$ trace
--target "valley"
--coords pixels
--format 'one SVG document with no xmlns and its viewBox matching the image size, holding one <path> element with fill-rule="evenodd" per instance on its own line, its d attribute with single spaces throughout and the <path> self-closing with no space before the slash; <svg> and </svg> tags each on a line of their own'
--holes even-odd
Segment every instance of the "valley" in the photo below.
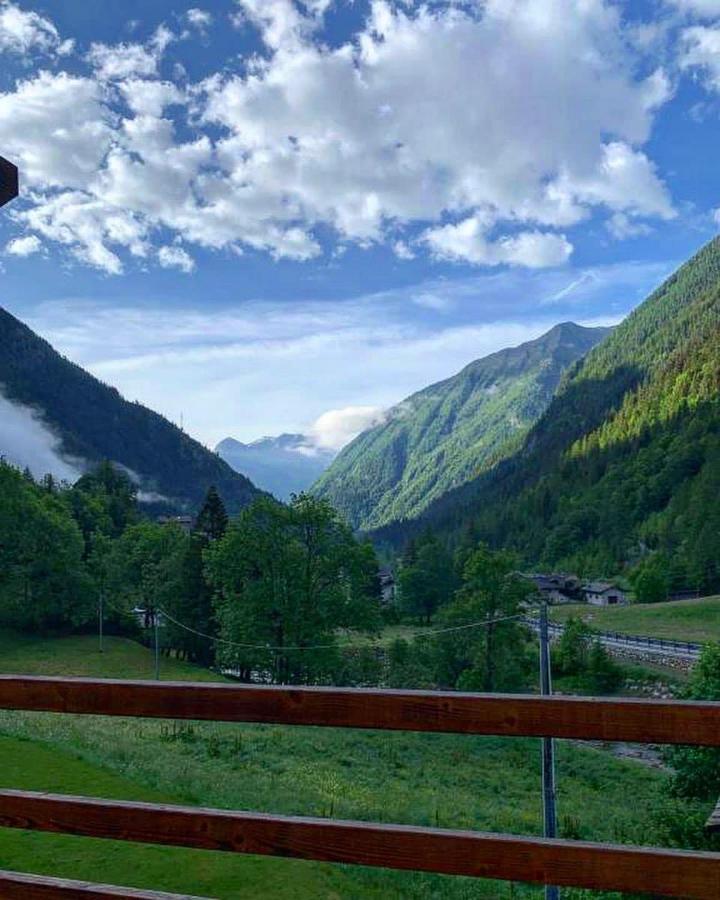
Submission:
<svg viewBox="0 0 720 900">
<path fill-rule="evenodd" d="M 611 584 L 622 605 L 561 604 L 550 608 L 551 621 L 565 626 L 550 648 L 554 685 L 558 694 L 720 698 L 718 569 L 714 499 L 720 456 L 715 334 L 720 326 L 720 243 L 714 240 L 613 331 L 561 324 L 537 340 L 479 359 L 458 374 L 405 400 L 333 458 L 319 456 L 300 434 L 246 444 L 224 440 L 221 452 L 257 485 L 155 413 L 131 403 L 68 362 L 11 317 L 0 319 L 7 348 L 3 391 L 19 410 L 35 409 L 33 432 L 59 460 L 85 459 L 81 476 L 66 480 L 0 461 L 0 672 L 153 679 L 208 682 L 230 677 L 249 683 L 522 693 L 537 691 L 538 641 L 526 618 L 537 613 L 543 574 L 563 572 L 571 596 L 603 602 L 602 583 Z M 291 814 L 528 834 L 541 833 L 539 745 L 536 740 L 240 725 L 141 721 L 2 712 L 0 738 L 8 783 L 32 789 L 86 793 Z M 539 889 L 456 878 L 190 851 L 109 845 L 77 855 L 77 838 L 1 831 L 0 860 L 29 871 L 97 878 L 102 864 L 113 881 L 227 897 L 244 896 L 409 897 L 540 897 Z M 713 750 L 698 758 L 692 751 L 596 742 L 557 741 L 559 834 L 566 838 L 707 848 L 717 845 L 702 829 L 719 784 Z M 679 668 L 664 659 L 622 654 L 598 634 L 605 630 L 707 645 Z M 113 418 L 101 435 L 37 375 L 45 368 L 68 390 L 93 399 L 92 416 Z M 702 599 L 668 601 L 673 593 L 704 592 Z M 588 895 L 568 889 L 567 900 Z"/>
</svg>

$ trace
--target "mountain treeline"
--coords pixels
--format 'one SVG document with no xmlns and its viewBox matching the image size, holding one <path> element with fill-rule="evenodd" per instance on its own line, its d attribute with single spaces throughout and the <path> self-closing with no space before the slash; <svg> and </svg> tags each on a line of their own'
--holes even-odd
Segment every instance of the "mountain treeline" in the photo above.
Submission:
<svg viewBox="0 0 720 900">
<path fill-rule="evenodd" d="M 163 417 L 142 405 L 125 400 L 117 390 L 104 384 L 56 352 L 52 346 L 0 307 L 0 391 L 9 400 L 37 411 L 60 439 L 60 449 L 64 455 L 91 467 L 103 460 L 110 459 L 132 471 L 141 481 L 142 489 L 158 508 L 195 509 L 200 503 L 212 483 L 222 492 L 229 509 L 234 511 L 248 504 L 258 492 L 247 478 L 233 471 L 224 461 Z M 0 454 L 4 451 L 0 436 Z"/>
<path fill-rule="evenodd" d="M 478 475 L 518 449 L 529 429 L 548 406 L 564 371 L 607 334 L 608 328 L 585 328 L 569 322 L 557 325 L 540 338 L 493 354 L 468 365 L 460 373 L 416 393 L 391 409 L 383 422 L 362 433 L 343 450 L 316 483 L 312 492 L 328 499 L 355 528 L 373 529 L 393 521 L 418 516 L 437 498 Z"/>
<path fill-rule="evenodd" d="M 515 548 L 528 564 L 566 568 L 591 577 L 625 570 L 654 583 L 658 592 L 689 587 L 705 592 L 720 590 L 720 513 L 717 502 L 720 480 L 720 239 L 713 240 L 681 268 L 568 373 L 551 403 L 515 454 L 475 481 L 442 497 L 416 523 L 401 523 L 375 533 L 376 540 L 398 544 L 429 526 L 452 544 L 464 539 L 485 540 L 492 546 Z"/>
</svg>

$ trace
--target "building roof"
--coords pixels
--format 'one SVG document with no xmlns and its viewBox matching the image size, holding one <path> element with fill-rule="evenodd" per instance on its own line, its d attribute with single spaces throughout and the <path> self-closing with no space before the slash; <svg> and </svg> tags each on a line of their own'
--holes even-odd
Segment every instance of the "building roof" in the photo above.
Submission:
<svg viewBox="0 0 720 900">
<path fill-rule="evenodd" d="M 584 590 L 589 593 L 602 594 L 612 590 L 619 591 L 621 590 L 612 583 L 605 581 L 588 582 L 584 587 Z"/>
</svg>

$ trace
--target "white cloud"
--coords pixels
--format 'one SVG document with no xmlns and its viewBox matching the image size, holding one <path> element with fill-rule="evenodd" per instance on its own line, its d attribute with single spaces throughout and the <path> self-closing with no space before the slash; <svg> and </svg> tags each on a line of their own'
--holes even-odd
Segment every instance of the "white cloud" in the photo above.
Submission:
<svg viewBox="0 0 720 900">
<path fill-rule="evenodd" d="M 423 239 L 438 257 L 485 265 L 496 265 L 501 263 L 538 268 L 561 265 L 566 262 L 572 251 L 572 246 L 563 235 L 537 231 L 521 233 L 490 242 L 486 236 L 486 225 L 476 216 L 472 216 L 455 225 L 448 225 L 426 231 Z"/>
<path fill-rule="evenodd" d="M 5 252 L 9 254 L 21 257 L 26 257 L 39 252 L 42 246 L 41 242 L 36 235 L 28 235 L 16 238 L 9 241 L 5 248 Z"/>
<path fill-rule="evenodd" d="M 615 212 L 609 219 L 607 223 L 608 230 L 612 236 L 619 240 L 646 235 L 651 233 L 652 229 L 645 223 L 634 220 L 624 212 Z"/>
<path fill-rule="evenodd" d="M 277 258 L 308 260 L 321 254 L 320 231 L 331 245 L 387 243 L 402 260 L 416 251 L 483 265 L 552 266 L 564 262 L 571 250 L 571 228 L 598 210 L 610 216 L 670 218 L 674 213 L 670 196 L 644 147 L 656 112 L 672 93 L 663 71 L 638 77 L 645 60 L 614 6 L 604 0 L 488 0 L 483 4 L 393 4 L 372 0 L 368 20 L 345 45 L 330 45 L 323 40 L 323 18 L 329 0 L 238 0 L 237 9 L 260 34 L 265 48 L 236 75 L 222 69 L 198 85 L 159 80 L 163 53 L 175 35 L 162 25 L 147 43 L 93 44 L 85 59 L 93 68 L 93 78 L 65 72 L 32 74 L 0 97 L 0 146 L 20 160 L 29 191 L 15 213 L 21 225 L 65 246 L 76 258 L 110 273 L 123 272 L 127 254 L 161 260 L 156 248 L 181 236 L 186 246 L 262 250 Z M 191 8 L 187 21 L 206 22 L 206 10 Z M 424 240 L 410 244 L 419 224 L 426 230 Z"/>
<path fill-rule="evenodd" d="M 684 30 L 682 34 L 682 47 L 680 57 L 680 66 L 685 69 L 698 69 L 702 72 L 706 88 L 720 92 L 720 25 L 715 27 L 705 26 L 695 26 Z"/>
<path fill-rule="evenodd" d="M 720 207 L 716 208 L 712 211 L 712 216 L 713 220 L 716 224 L 720 226 Z"/>
<path fill-rule="evenodd" d="M 443 312 L 452 308 L 454 304 L 452 298 L 440 293 L 428 291 L 422 291 L 412 296 L 411 299 L 414 304 L 423 308 L 429 309 L 434 311 Z"/>
<path fill-rule="evenodd" d="M 176 268 L 187 274 L 191 273 L 195 268 L 195 263 L 191 256 L 181 247 L 173 246 L 164 246 L 159 248 L 158 255 L 158 259 L 162 268 Z"/>
<path fill-rule="evenodd" d="M 88 62 L 93 66 L 97 78 L 104 81 L 115 81 L 135 76 L 148 77 L 156 75 L 161 58 L 166 48 L 174 39 L 173 33 L 166 27 L 161 24 L 155 32 L 147 45 L 136 43 L 122 43 L 111 45 L 97 42 L 92 44 L 87 56 Z"/>
<path fill-rule="evenodd" d="M 213 16 L 209 11 L 199 8 L 192 8 L 187 10 L 186 17 L 189 23 L 200 30 L 203 31 L 209 27 L 213 21 Z"/>
<path fill-rule="evenodd" d="M 62 41 L 55 25 L 48 19 L 33 11 L 24 10 L 8 0 L 3 0 L 0 4 L 0 52 L 11 52 L 21 55 L 37 52 L 54 55 L 66 55 L 73 50 L 73 41 Z"/>
<path fill-rule="evenodd" d="M 24 181 L 29 187 L 56 187 L 69 188 L 86 187 L 101 165 L 112 139 L 112 130 L 109 112 L 103 102 L 103 90 L 94 80 L 62 73 L 41 72 L 35 76 L 19 82 L 14 91 L 0 93 L 0 143 L 3 153 L 16 160 L 21 168 Z"/>
<path fill-rule="evenodd" d="M 382 421 L 384 417 L 383 411 L 380 407 L 366 406 L 351 406 L 327 411 L 316 419 L 310 430 L 310 437 L 321 447 L 330 449 L 339 450 L 360 433 Z"/>
<path fill-rule="evenodd" d="M 120 89 L 132 111 L 139 116 L 161 117 L 168 106 L 184 103 L 186 99 L 184 92 L 171 82 L 132 78 L 122 83 Z"/>
<path fill-rule="evenodd" d="M 667 0 L 668 3 L 683 12 L 695 15 L 699 17 L 708 19 L 718 17 L 720 17 L 720 0 Z"/>
</svg>

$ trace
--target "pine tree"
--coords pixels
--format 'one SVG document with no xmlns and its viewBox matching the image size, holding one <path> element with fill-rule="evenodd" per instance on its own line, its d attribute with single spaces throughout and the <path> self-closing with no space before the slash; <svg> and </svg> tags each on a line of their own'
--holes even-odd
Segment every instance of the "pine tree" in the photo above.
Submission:
<svg viewBox="0 0 720 900">
<path fill-rule="evenodd" d="M 196 533 L 203 535 L 207 541 L 214 541 L 220 539 L 225 533 L 228 523 L 228 516 L 223 502 L 216 488 L 213 484 L 208 490 L 205 500 L 196 520 L 195 527 Z"/>
</svg>

